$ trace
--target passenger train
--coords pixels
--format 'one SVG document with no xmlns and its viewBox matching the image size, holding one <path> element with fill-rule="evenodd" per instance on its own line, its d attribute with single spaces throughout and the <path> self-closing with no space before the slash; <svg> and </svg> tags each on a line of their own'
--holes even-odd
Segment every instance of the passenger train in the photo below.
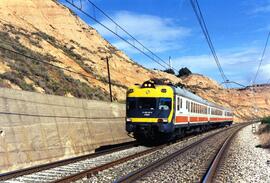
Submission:
<svg viewBox="0 0 270 183">
<path fill-rule="evenodd" d="M 141 141 L 150 140 L 170 139 L 182 136 L 188 132 L 195 131 L 199 131 L 210 128 L 231 125 L 233 121 L 233 114 L 231 110 L 208 101 L 183 88 L 171 84 L 165 85 L 159 85 L 151 81 L 147 81 L 140 85 L 131 86 L 127 91 L 126 110 L 126 131 L 129 133 L 133 133 L 134 138 Z"/>
</svg>

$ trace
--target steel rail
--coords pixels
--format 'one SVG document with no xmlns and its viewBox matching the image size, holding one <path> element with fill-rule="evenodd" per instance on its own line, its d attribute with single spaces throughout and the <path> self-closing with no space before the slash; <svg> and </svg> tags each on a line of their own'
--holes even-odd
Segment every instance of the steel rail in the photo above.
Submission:
<svg viewBox="0 0 270 183">
<path fill-rule="evenodd" d="M 208 168 L 208 169 L 203 177 L 201 181 L 203 183 L 209 183 L 213 182 L 214 179 L 217 172 L 218 168 L 221 164 L 221 162 L 225 155 L 225 153 L 228 149 L 232 141 L 232 140 L 235 136 L 243 127 L 247 126 L 246 124 L 238 129 L 233 133 L 229 136 L 228 136 L 224 142 L 218 150 L 214 158 Z"/>
<path fill-rule="evenodd" d="M 129 143 L 124 143 L 124 145 L 117 147 L 112 148 L 104 150 L 94 153 L 84 155 L 67 159 L 57 161 L 40 165 L 27 168 L 23 169 L 0 174 L 0 181 L 3 181 L 22 176 L 27 175 L 45 170 L 46 170 L 61 166 L 66 165 L 80 161 L 91 158 L 93 158 L 105 155 L 111 153 L 127 149 L 136 145 L 138 144 L 135 142 L 127 142 Z"/>
<path fill-rule="evenodd" d="M 115 181 L 115 182 L 124 183 L 130 183 L 140 179 L 144 176 L 150 172 L 163 165 L 166 163 L 167 163 L 181 154 L 192 148 L 213 137 L 221 133 L 222 132 L 238 127 L 240 125 L 236 125 L 238 126 L 235 126 L 228 128 L 222 130 L 205 137 L 173 153 L 163 158 L 152 163 L 151 164 L 144 167 L 128 174 L 125 176 Z"/>
<path fill-rule="evenodd" d="M 135 154 L 119 159 L 93 168 L 77 173 L 72 175 L 61 178 L 55 181 L 51 181 L 54 183 L 69 183 L 86 177 L 89 178 L 94 175 L 103 170 L 108 169 L 112 167 L 123 163 L 130 160 L 146 155 L 163 148 L 164 147 L 168 145 L 166 144 L 149 149 L 145 150 L 146 151 L 139 152 Z"/>
<path fill-rule="evenodd" d="M 101 165 L 87 170 L 64 177 L 57 180 L 51 182 L 58 183 L 67 183 L 81 179 L 86 177 L 89 178 L 94 175 L 103 170 L 108 169 L 114 166 L 121 164 L 125 162 L 136 158 L 141 156 L 149 154 L 153 152 L 161 149 L 171 144 L 172 143 L 168 143 L 166 144 L 160 145 L 154 148 L 143 151 L 117 160 Z M 189 135 L 187 138 L 183 138 L 186 139 L 190 138 L 190 136 Z M 180 141 L 176 141 L 176 143 L 178 142 Z M 182 141 L 183 139 L 179 140 Z M 191 137 L 193 137 L 192 135 Z"/>
</svg>

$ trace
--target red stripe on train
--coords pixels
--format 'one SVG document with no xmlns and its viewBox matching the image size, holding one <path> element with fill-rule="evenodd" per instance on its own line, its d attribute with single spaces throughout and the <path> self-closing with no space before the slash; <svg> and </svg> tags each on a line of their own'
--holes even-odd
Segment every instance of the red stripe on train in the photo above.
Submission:
<svg viewBox="0 0 270 183">
<path fill-rule="evenodd" d="M 203 122 L 208 121 L 208 117 L 197 117 L 199 116 L 195 117 L 194 116 L 190 117 L 190 122 L 199 122 Z M 176 123 L 187 122 L 189 122 L 188 120 L 188 116 L 176 116 Z M 210 118 L 210 121 L 231 121 L 234 119 L 232 118 Z"/>
<path fill-rule="evenodd" d="M 184 122 L 188 122 L 188 116 L 176 116 L 176 123 Z"/>
</svg>

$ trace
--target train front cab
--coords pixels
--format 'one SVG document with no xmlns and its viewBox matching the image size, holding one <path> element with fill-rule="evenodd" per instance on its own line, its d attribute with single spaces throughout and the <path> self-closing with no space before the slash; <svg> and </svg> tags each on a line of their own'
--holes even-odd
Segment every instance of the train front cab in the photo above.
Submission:
<svg viewBox="0 0 270 183">
<path fill-rule="evenodd" d="M 133 133 L 134 137 L 139 140 L 144 140 L 148 139 L 152 140 L 162 138 L 167 135 L 171 135 L 174 130 L 173 118 L 174 100 L 174 92 L 172 86 L 160 85 L 155 85 L 150 81 L 144 83 L 140 86 L 136 85 L 130 88 L 127 93 L 126 123 L 126 129 L 128 133 Z"/>
</svg>

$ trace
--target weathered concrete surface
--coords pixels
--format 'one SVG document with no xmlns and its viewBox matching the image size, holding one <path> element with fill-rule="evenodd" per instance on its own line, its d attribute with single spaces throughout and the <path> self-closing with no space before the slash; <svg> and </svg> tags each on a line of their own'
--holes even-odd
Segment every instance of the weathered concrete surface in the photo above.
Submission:
<svg viewBox="0 0 270 183">
<path fill-rule="evenodd" d="M 11 89 L 0 88 L 0 173 L 58 160 L 88 153 L 103 145 L 114 144 L 133 140 L 127 136 L 124 126 L 125 108 L 124 104 L 102 102 L 102 101 L 87 100 L 42 94 L 23 91 L 19 91 Z"/>
</svg>

